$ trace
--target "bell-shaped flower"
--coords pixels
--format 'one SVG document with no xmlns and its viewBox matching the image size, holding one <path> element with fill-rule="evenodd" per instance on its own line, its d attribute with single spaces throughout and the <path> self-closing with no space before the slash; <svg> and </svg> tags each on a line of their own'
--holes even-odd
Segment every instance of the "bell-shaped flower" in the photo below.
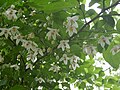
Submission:
<svg viewBox="0 0 120 90">
<path fill-rule="evenodd" d="M 66 31 L 66 33 L 67 31 L 70 37 L 75 33 L 77 34 L 77 31 L 75 26 L 69 26 Z"/>
<path fill-rule="evenodd" d="M 114 55 L 118 53 L 119 51 L 120 53 L 120 45 L 115 45 L 111 50 L 112 55 Z"/>
<path fill-rule="evenodd" d="M 30 69 L 29 68 L 32 70 L 33 69 L 33 65 L 31 63 L 27 63 L 26 65 L 26 69 Z"/>
<path fill-rule="evenodd" d="M 14 26 L 10 28 L 9 27 L 11 34 L 11 35 L 15 36 L 15 35 L 19 34 L 19 30 L 18 32 L 19 27 L 18 26 Z"/>
<path fill-rule="evenodd" d="M 18 70 L 20 67 L 16 64 L 12 65 L 9 67 L 16 69 L 14 70 Z"/>
<path fill-rule="evenodd" d="M 69 40 L 61 40 L 60 43 L 57 48 L 62 48 L 62 52 L 63 51 L 66 49 L 64 48 L 69 49 L 70 49 L 69 43 L 68 45 Z"/>
<path fill-rule="evenodd" d="M 7 40 L 8 36 L 12 33 L 10 33 L 10 29 L 4 28 L 0 28 L 1 32 L 0 31 L 0 36 L 3 36 L 3 34 L 6 38 Z"/>
<path fill-rule="evenodd" d="M 54 41 L 55 39 L 56 41 L 56 36 L 59 36 L 58 32 L 60 31 L 58 29 L 48 28 L 47 28 L 49 31 L 46 35 L 48 38 L 49 41 L 52 37 Z"/>
<path fill-rule="evenodd" d="M 67 22 L 66 27 L 72 26 L 76 26 L 74 27 L 78 28 L 78 25 L 76 21 L 80 18 L 78 16 L 74 16 L 72 17 L 67 17 Z"/>
<path fill-rule="evenodd" d="M 4 59 L 2 55 L 0 53 L 0 63 L 3 63 Z"/>
<path fill-rule="evenodd" d="M 20 42 L 24 41 L 23 36 L 21 34 L 18 34 L 12 38 L 16 40 L 16 44 L 17 46 Z"/>
<path fill-rule="evenodd" d="M 68 55 L 64 54 L 63 55 L 60 59 L 60 61 L 63 61 L 66 66 L 67 64 L 69 59 L 70 58 L 66 56 Z"/>
<path fill-rule="evenodd" d="M 56 65 L 52 65 L 52 66 L 49 70 L 49 71 L 58 72 L 60 69 L 60 67 Z"/>
<path fill-rule="evenodd" d="M 71 66 L 74 71 L 78 66 L 79 68 L 78 62 L 77 64 L 78 60 L 79 60 L 81 59 L 77 56 L 73 55 L 70 59 Z"/>
<path fill-rule="evenodd" d="M 109 42 L 110 37 L 106 37 L 102 35 L 99 40 L 98 42 L 101 46 L 103 49 L 105 45 L 106 44 L 110 45 L 110 40 Z"/>
<path fill-rule="evenodd" d="M 92 55 L 96 54 L 96 49 L 94 48 L 97 48 L 91 45 L 84 45 L 83 48 L 83 52 L 84 52 L 88 55 Z"/>
<path fill-rule="evenodd" d="M 14 6 L 12 4 L 11 7 L 9 9 L 8 8 L 4 14 L 8 19 L 9 20 L 13 20 L 14 22 L 17 18 L 17 15 L 16 14 L 17 10 L 14 10 Z"/>
<path fill-rule="evenodd" d="M 35 80 L 35 81 L 39 81 L 37 82 L 41 83 L 46 81 L 44 79 L 40 77 L 41 78 L 36 77 Z"/>
</svg>

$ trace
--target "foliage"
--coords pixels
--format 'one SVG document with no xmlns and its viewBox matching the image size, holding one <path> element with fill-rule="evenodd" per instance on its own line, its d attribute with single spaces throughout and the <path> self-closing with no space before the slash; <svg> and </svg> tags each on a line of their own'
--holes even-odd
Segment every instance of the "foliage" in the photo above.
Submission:
<svg viewBox="0 0 120 90">
<path fill-rule="evenodd" d="M 98 52 L 104 55 L 101 61 L 100 62 L 104 61 L 108 62 L 113 68 L 113 70 L 117 70 L 119 68 L 120 60 L 119 53 L 120 55 L 120 37 L 119 33 L 120 29 L 120 23 L 119 12 L 115 8 L 119 3 L 120 5 L 120 0 L 91 0 L 88 7 L 90 7 L 96 4 L 96 3 L 100 5 L 97 7 L 101 10 L 99 13 L 94 9 L 91 8 L 87 10 L 86 7 L 87 0 L 1 0 L 0 3 L 0 64 L 0 89 L 3 90 L 38 90 L 38 87 L 42 87 L 42 90 L 62 90 L 63 87 L 66 90 L 70 90 L 70 84 L 75 84 L 73 85 L 81 90 L 92 90 L 96 87 L 97 88 L 101 88 L 113 90 L 120 90 L 119 81 L 119 75 L 106 75 L 102 67 L 98 67 L 95 63 L 96 61 L 95 57 Z M 109 73 L 112 73 L 111 69 L 109 69 Z"/>
</svg>

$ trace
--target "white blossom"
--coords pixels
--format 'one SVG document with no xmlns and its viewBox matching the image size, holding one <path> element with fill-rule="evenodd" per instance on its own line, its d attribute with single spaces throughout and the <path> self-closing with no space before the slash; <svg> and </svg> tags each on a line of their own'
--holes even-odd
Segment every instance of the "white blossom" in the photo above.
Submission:
<svg viewBox="0 0 120 90">
<path fill-rule="evenodd" d="M 62 48 L 62 52 L 63 51 L 66 49 L 64 48 L 69 49 L 70 49 L 69 43 L 68 45 L 69 40 L 61 40 L 60 43 L 57 48 Z"/>
<path fill-rule="evenodd" d="M 44 79 L 40 77 L 40 78 L 37 77 L 34 79 L 40 83 L 45 82 L 45 80 Z"/>
<path fill-rule="evenodd" d="M 52 37 L 55 41 L 56 40 L 56 36 L 59 36 L 58 31 L 60 30 L 56 29 L 53 29 L 48 27 L 47 29 L 50 31 L 45 35 L 49 38 L 48 39 L 49 41 Z"/>
<path fill-rule="evenodd" d="M 16 41 L 16 45 L 17 45 L 24 40 L 22 35 L 21 34 L 17 34 L 16 37 L 15 35 L 13 39 L 17 40 Z"/>
<path fill-rule="evenodd" d="M 15 36 L 15 35 L 19 34 L 19 30 L 18 32 L 19 27 L 18 26 L 14 26 L 10 28 L 9 27 L 11 34 L 11 35 Z"/>
<path fill-rule="evenodd" d="M 75 33 L 77 33 L 76 27 L 77 29 L 78 27 L 78 25 L 76 21 L 78 20 L 78 16 L 75 16 L 71 17 L 67 17 L 67 22 L 62 23 L 66 26 L 67 30 L 65 31 L 68 32 L 68 33 L 70 37 Z"/>
<path fill-rule="evenodd" d="M 14 10 L 15 6 L 14 5 L 14 8 L 12 4 L 11 7 L 9 9 L 8 8 L 4 14 L 8 19 L 9 20 L 13 20 L 14 22 L 17 18 L 17 15 L 16 14 L 17 10 Z"/>
<path fill-rule="evenodd" d="M 52 65 L 52 66 L 49 70 L 49 71 L 58 72 L 60 69 L 60 67 L 56 65 Z"/>
<path fill-rule="evenodd" d="M 69 26 L 66 31 L 66 33 L 67 31 L 70 37 L 75 33 L 77 34 L 77 31 L 75 26 Z"/>
<path fill-rule="evenodd" d="M 78 66 L 79 68 L 78 62 L 77 64 L 78 60 L 79 60 L 81 59 L 77 56 L 73 55 L 70 59 L 71 66 L 74 71 Z"/>
<path fill-rule="evenodd" d="M 105 45 L 106 44 L 110 45 L 110 40 L 109 42 L 110 37 L 106 37 L 102 35 L 99 40 L 98 42 L 101 46 L 103 49 Z"/>
<path fill-rule="evenodd" d="M 20 69 L 18 68 L 20 67 L 16 64 L 12 65 L 10 67 L 15 69 L 16 70 Z"/>
<path fill-rule="evenodd" d="M 10 29 L 4 28 L 0 28 L 1 32 L 0 31 L 0 36 L 6 35 L 5 36 L 7 40 L 8 36 L 12 33 L 10 33 Z"/>
<path fill-rule="evenodd" d="M 30 69 L 29 68 L 32 70 L 33 69 L 33 65 L 31 63 L 27 63 L 26 65 L 26 69 Z"/>
<path fill-rule="evenodd" d="M 0 53 L 0 63 L 3 63 L 4 59 Z"/>
<path fill-rule="evenodd" d="M 84 52 L 88 55 L 92 55 L 96 54 L 96 49 L 94 48 L 97 48 L 91 45 L 84 45 L 83 48 L 83 52 Z"/>
<path fill-rule="evenodd" d="M 77 29 L 78 25 L 77 22 L 75 21 L 77 21 L 79 17 L 78 16 L 74 16 L 72 17 L 67 17 L 67 22 L 68 22 L 66 26 L 67 27 L 71 26 L 75 26 Z"/>
<path fill-rule="evenodd" d="M 69 59 L 66 54 L 62 54 L 64 55 L 60 58 L 60 61 L 63 61 L 66 66 L 67 64 Z"/>
<path fill-rule="evenodd" d="M 114 55 L 119 52 L 120 52 L 120 45 L 115 45 L 111 50 L 112 55 Z"/>
</svg>

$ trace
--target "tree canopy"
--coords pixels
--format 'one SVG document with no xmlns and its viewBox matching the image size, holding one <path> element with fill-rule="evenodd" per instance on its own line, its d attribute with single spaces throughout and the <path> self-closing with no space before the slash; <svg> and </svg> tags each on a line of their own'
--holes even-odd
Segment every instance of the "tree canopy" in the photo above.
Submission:
<svg viewBox="0 0 120 90">
<path fill-rule="evenodd" d="M 0 89 L 3 90 L 70 90 L 70 85 L 72 84 L 80 90 L 120 90 L 120 76 L 119 74 L 120 56 L 120 10 L 116 8 L 120 5 L 120 0 L 89 0 L 89 4 L 87 0 L 0 0 Z M 102 67 L 109 63 L 109 66 L 106 70 Z M 92 8 L 94 5 L 98 9 Z M 109 75 L 105 74 L 108 70 Z M 101 55 L 101 57 L 98 56 Z"/>
</svg>

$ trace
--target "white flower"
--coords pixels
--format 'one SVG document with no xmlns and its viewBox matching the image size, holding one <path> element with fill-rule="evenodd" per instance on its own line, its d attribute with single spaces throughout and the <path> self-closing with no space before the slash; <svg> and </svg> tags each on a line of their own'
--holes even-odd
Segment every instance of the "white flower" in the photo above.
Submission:
<svg viewBox="0 0 120 90">
<path fill-rule="evenodd" d="M 45 82 L 43 78 L 40 77 L 40 78 L 37 77 L 34 79 L 40 83 Z"/>
<path fill-rule="evenodd" d="M 0 28 L 1 32 L 0 31 L 0 36 L 5 35 L 6 39 L 9 37 L 7 36 L 11 34 L 9 29 L 5 28 Z"/>
<path fill-rule="evenodd" d="M 56 36 L 59 36 L 58 31 L 60 30 L 56 29 L 48 28 L 46 29 L 51 30 L 47 33 L 46 37 L 47 35 L 49 41 L 52 37 L 55 41 L 56 40 Z"/>
<path fill-rule="evenodd" d="M 71 66 L 73 69 L 74 70 L 78 67 L 80 66 L 77 64 L 78 60 L 79 60 L 81 59 L 77 56 L 73 55 L 70 60 Z"/>
<path fill-rule="evenodd" d="M 27 63 L 26 68 L 26 69 L 30 68 L 32 70 L 33 69 L 33 65 L 31 63 Z"/>
<path fill-rule="evenodd" d="M 11 68 L 15 68 L 15 70 L 18 70 L 19 68 L 20 67 L 16 64 L 10 66 Z"/>
<path fill-rule="evenodd" d="M 72 26 L 76 26 L 74 27 L 78 28 L 78 25 L 76 21 L 77 21 L 79 17 L 78 16 L 74 16 L 72 17 L 67 17 L 67 20 L 68 24 L 67 22 L 66 27 Z"/>
<path fill-rule="evenodd" d="M 87 46 L 89 45 L 85 45 L 84 47 L 83 45 L 83 52 L 84 52 L 88 55 L 92 55 L 96 54 L 96 50 L 94 49 L 97 48 L 91 45 Z"/>
<path fill-rule="evenodd" d="M 38 51 L 38 52 L 42 57 L 44 55 L 42 49 L 39 48 Z"/>
<path fill-rule="evenodd" d="M 78 16 L 75 16 L 71 17 L 67 17 L 67 22 L 62 23 L 66 26 L 67 30 L 65 31 L 68 32 L 68 33 L 70 37 L 75 33 L 77 33 L 76 27 L 77 29 L 78 27 L 78 25 L 76 21 L 78 20 Z"/>
<path fill-rule="evenodd" d="M 16 44 L 17 46 L 20 42 L 24 41 L 23 38 L 23 36 L 19 34 L 15 35 L 17 36 L 14 36 L 13 40 L 14 38 L 16 40 Z"/>
<path fill-rule="evenodd" d="M 18 26 L 14 26 L 10 28 L 10 31 L 13 36 L 17 35 L 18 33 L 19 35 L 19 30 L 18 32 L 19 27 Z"/>
<path fill-rule="evenodd" d="M 26 48 L 28 50 L 30 50 L 32 46 L 30 41 L 24 40 L 22 42 L 22 46 Z"/>
<path fill-rule="evenodd" d="M 69 59 L 66 54 L 62 54 L 64 55 L 60 58 L 60 61 L 63 61 L 66 66 L 67 64 Z"/>
<path fill-rule="evenodd" d="M 112 55 L 114 55 L 119 52 L 120 52 L 120 45 L 115 45 L 111 50 Z"/>
<path fill-rule="evenodd" d="M 56 65 L 52 65 L 52 66 L 49 70 L 49 71 L 58 72 L 60 69 L 60 67 Z"/>
<path fill-rule="evenodd" d="M 75 33 L 77 34 L 77 31 L 75 26 L 69 26 L 66 31 L 66 33 L 67 31 L 70 37 Z"/>
<path fill-rule="evenodd" d="M 68 45 L 69 40 L 61 40 L 60 43 L 57 48 L 62 48 L 62 52 L 63 51 L 66 49 L 64 48 L 69 49 L 70 49 L 69 43 Z"/>
<path fill-rule="evenodd" d="M 13 21 L 17 19 L 16 12 L 18 11 L 13 9 L 13 5 L 10 5 L 12 6 L 8 9 L 6 11 L 4 14 L 8 19 L 9 20 L 13 20 Z"/>
<path fill-rule="evenodd" d="M 37 56 L 36 55 L 33 51 L 29 51 L 27 56 L 27 60 L 31 60 L 33 63 L 37 60 Z"/>
<path fill-rule="evenodd" d="M 0 53 L 0 63 L 3 63 L 4 59 Z"/>
<path fill-rule="evenodd" d="M 109 42 L 110 37 L 106 37 L 102 35 L 99 40 L 98 42 L 102 47 L 103 49 L 105 45 L 106 44 L 110 45 L 110 40 Z"/>
</svg>

